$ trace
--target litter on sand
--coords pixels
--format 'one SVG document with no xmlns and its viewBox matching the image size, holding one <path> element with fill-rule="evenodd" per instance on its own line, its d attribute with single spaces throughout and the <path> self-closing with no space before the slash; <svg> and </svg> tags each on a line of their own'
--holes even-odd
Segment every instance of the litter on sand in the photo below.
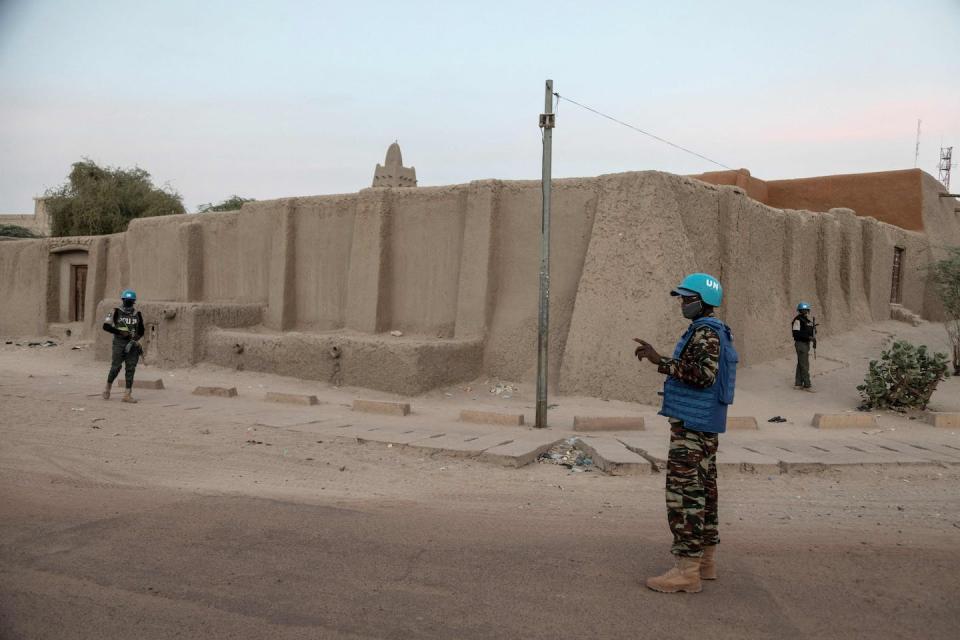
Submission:
<svg viewBox="0 0 960 640">
<path fill-rule="evenodd" d="M 555 445 L 538 457 L 538 462 L 546 464 L 553 464 L 566 467 L 574 472 L 585 472 L 593 470 L 593 460 L 582 451 L 575 446 L 576 438 L 570 438 Z"/>
</svg>

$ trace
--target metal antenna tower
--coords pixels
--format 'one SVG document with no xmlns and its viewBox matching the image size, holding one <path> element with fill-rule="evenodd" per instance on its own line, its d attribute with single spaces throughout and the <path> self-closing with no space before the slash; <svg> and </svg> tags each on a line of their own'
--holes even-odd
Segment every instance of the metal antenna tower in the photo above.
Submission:
<svg viewBox="0 0 960 640">
<path fill-rule="evenodd" d="M 921 128 L 921 121 L 919 118 L 917 124 L 917 129 L 915 151 L 915 161 L 914 168 L 916 168 L 918 163 L 919 157 L 920 140 Z"/>
<path fill-rule="evenodd" d="M 945 188 L 949 191 L 950 187 L 950 181 L 951 169 L 953 165 L 952 160 L 952 154 L 953 146 L 949 147 L 941 147 L 940 152 L 940 158 L 938 166 L 939 171 L 938 176 L 939 181 L 943 184 Z"/>
</svg>

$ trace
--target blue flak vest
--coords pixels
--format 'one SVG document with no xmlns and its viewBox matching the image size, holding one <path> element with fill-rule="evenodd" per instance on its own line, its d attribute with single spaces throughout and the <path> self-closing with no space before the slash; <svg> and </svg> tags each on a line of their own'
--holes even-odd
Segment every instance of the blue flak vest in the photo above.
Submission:
<svg viewBox="0 0 960 640">
<path fill-rule="evenodd" d="M 720 320 L 712 317 L 703 317 L 692 322 L 677 344 L 673 354 L 673 359 L 679 359 L 694 331 L 701 326 L 708 326 L 716 331 L 720 339 L 719 366 L 715 383 L 705 388 L 698 388 L 669 376 L 665 379 L 662 408 L 658 414 L 683 421 L 685 427 L 697 431 L 712 433 L 725 433 L 728 406 L 733 403 L 737 364 L 739 357 L 733 345 L 733 337 L 730 328 Z"/>
</svg>

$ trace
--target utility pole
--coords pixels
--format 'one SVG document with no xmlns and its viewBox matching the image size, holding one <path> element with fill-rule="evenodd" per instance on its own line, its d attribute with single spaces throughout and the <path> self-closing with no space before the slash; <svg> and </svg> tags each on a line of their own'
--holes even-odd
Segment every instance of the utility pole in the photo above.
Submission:
<svg viewBox="0 0 960 640">
<path fill-rule="evenodd" d="M 536 414 L 535 427 L 540 428 L 547 428 L 547 409 L 548 405 L 547 390 L 550 270 L 549 264 L 550 250 L 550 201 L 552 182 L 551 172 L 552 164 L 552 131 L 555 125 L 555 115 L 553 111 L 553 80 L 547 79 L 545 85 L 545 108 L 539 119 L 539 125 L 542 130 L 543 143 L 542 164 L 542 208 L 539 286 L 538 344 L 537 389 Z"/>
</svg>

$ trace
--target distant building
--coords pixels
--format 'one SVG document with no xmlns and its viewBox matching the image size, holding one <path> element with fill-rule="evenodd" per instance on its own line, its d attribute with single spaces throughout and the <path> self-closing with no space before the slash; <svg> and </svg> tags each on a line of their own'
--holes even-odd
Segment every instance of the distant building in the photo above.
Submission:
<svg viewBox="0 0 960 640">
<path fill-rule="evenodd" d="M 377 164 L 373 180 L 372 187 L 417 187 L 417 181 L 415 167 L 403 167 L 401 150 L 398 143 L 394 142 L 388 147 L 384 165 Z"/>
<path fill-rule="evenodd" d="M 33 214 L 0 214 L 0 224 L 5 224 L 16 225 L 27 229 L 40 236 L 49 236 L 51 232 L 51 221 L 47 212 L 45 204 L 45 199 L 41 197 L 34 197 L 35 206 Z"/>
</svg>

